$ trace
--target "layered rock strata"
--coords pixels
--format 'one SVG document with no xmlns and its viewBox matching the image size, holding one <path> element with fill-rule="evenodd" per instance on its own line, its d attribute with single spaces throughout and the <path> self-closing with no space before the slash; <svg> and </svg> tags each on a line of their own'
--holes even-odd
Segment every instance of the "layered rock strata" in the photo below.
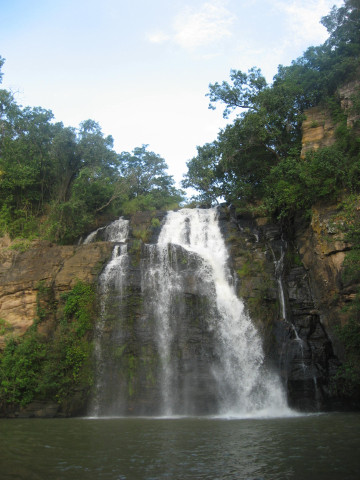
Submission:
<svg viewBox="0 0 360 480">
<path fill-rule="evenodd" d="M 56 300 L 62 293 L 70 290 L 78 280 L 93 284 L 111 253 L 112 246 L 105 242 L 79 246 L 61 246 L 42 241 L 33 243 L 24 253 L 14 250 L 9 240 L 3 239 L 3 246 L 1 250 L 0 279 L 0 316 L 3 320 L 4 326 L 0 336 L 0 348 L 4 346 L 5 337 L 11 333 L 16 336 L 23 335 L 33 323 L 37 313 L 37 297 L 40 285 L 53 288 Z"/>
</svg>

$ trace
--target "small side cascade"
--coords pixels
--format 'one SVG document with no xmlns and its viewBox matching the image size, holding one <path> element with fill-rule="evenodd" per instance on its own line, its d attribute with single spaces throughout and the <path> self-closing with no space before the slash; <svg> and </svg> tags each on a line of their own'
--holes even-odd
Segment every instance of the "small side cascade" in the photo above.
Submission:
<svg viewBox="0 0 360 480">
<path fill-rule="evenodd" d="M 108 406 L 109 399 L 104 400 L 104 396 L 109 397 L 109 378 L 107 368 L 107 363 L 106 352 L 104 349 L 104 337 L 106 330 L 106 315 L 109 302 L 121 304 L 126 283 L 129 258 L 128 253 L 127 244 L 123 243 L 127 240 L 129 229 L 129 221 L 121 217 L 109 225 L 93 232 L 85 239 L 84 243 L 90 243 L 96 240 L 100 230 L 104 239 L 115 243 L 111 258 L 99 278 L 100 312 L 100 318 L 95 327 L 95 344 L 94 348 L 95 364 L 95 382 L 93 399 L 90 409 L 90 415 L 97 417 L 103 413 L 104 405 Z M 109 297 L 110 291 L 115 292 L 115 296 Z"/>
<path fill-rule="evenodd" d="M 281 310 L 282 318 L 285 323 L 289 326 L 294 335 L 295 340 L 298 344 L 301 354 L 301 368 L 305 374 L 306 366 L 304 359 L 304 342 L 300 337 L 297 330 L 295 325 L 288 319 L 283 282 L 284 259 L 285 255 L 286 247 L 286 243 L 283 238 L 281 238 L 280 249 L 280 255 L 278 259 L 277 259 L 273 248 L 270 246 L 271 251 L 274 261 L 275 273 L 275 277 L 277 281 L 278 285 L 279 298 Z"/>
<path fill-rule="evenodd" d="M 281 243 L 280 252 L 280 256 L 277 260 L 274 252 L 272 248 L 271 250 L 273 255 L 275 268 L 275 276 L 278 284 L 280 305 L 281 307 L 282 318 L 287 322 L 287 313 L 285 299 L 283 284 L 283 275 L 284 259 L 285 251 Z"/>
<path fill-rule="evenodd" d="M 318 382 L 316 377 L 314 374 L 313 379 L 314 384 L 315 400 L 317 409 L 319 410 L 321 409 L 322 399 L 322 395 L 318 385 Z"/>
<path fill-rule="evenodd" d="M 102 227 L 92 232 L 83 240 L 82 244 L 85 245 L 92 243 L 95 239 L 97 235 L 100 231 L 104 230 L 105 227 Z"/>
<path fill-rule="evenodd" d="M 271 248 L 274 259 L 275 270 L 275 274 L 279 288 L 279 298 L 281 307 L 282 317 L 284 321 L 288 324 L 292 331 L 299 349 L 301 358 L 300 363 L 300 367 L 304 375 L 305 374 L 306 368 L 304 353 L 304 341 L 300 337 L 297 330 L 295 325 L 288 319 L 284 290 L 283 283 L 284 259 L 287 245 L 282 236 L 281 238 L 280 251 L 280 256 L 277 260 L 273 250 Z"/>
<path fill-rule="evenodd" d="M 124 219 L 123 216 L 104 227 L 101 227 L 96 230 L 92 232 L 84 239 L 83 244 L 85 245 L 93 242 L 99 240 L 113 242 L 124 242 L 127 240 L 129 229 L 129 221 Z"/>
<path fill-rule="evenodd" d="M 280 369 L 287 387 L 289 403 L 297 408 L 313 411 L 320 410 L 330 392 L 327 377 L 327 373 L 337 361 L 333 354 L 330 342 L 321 323 L 313 302 L 310 285 L 304 267 L 297 262 L 289 263 L 285 276 L 284 265 L 286 244 L 283 239 L 279 239 L 278 232 L 271 231 L 270 247 L 274 264 L 275 275 L 278 286 L 278 295 L 282 320 L 280 323 L 278 339 L 281 345 L 279 363 Z"/>
</svg>

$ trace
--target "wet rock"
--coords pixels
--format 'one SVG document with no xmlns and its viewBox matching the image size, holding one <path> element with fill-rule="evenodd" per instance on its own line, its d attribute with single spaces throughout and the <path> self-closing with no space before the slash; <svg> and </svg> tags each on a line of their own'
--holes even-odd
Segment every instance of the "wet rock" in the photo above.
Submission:
<svg viewBox="0 0 360 480">
<path fill-rule="evenodd" d="M 331 329 L 341 321 L 341 308 L 356 293 L 356 286 L 342 284 L 341 269 L 347 246 L 331 224 L 332 207 L 316 208 L 311 225 L 297 226 L 295 238 L 290 242 L 279 226 L 264 218 L 255 218 L 249 214 L 237 215 L 234 209 L 223 206 L 218 210 L 221 230 L 226 239 L 233 282 L 249 313 L 262 336 L 267 363 L 280 372 L 291 405 L 302 410 L 317 410 L 338 407 L 341 403 L 332 390 L 331 383 L 336 376 L 340 363 L 338 358 L 341 348 L 334 340 Z M 146 280 L 141 272 L 148 267 L 151 243 L 156 242 L 165 212 L 136 215 L 131 220 L 131 235 L 128 242 L 129 260 L 126 284 L 121 299 L 117 290 L 108 292 L 108 310 L 104 335 L 104 382 L 118 386 L 112 393 L 104 393 L 110 406 L 123 394 L 123 414 L 157 414 L 160 401 L 157 376 L 159 360 L 153 326 L 154 319 L 151 310 L 143 307 L 143 293 L 146 289 Z M 0 317 L 5 318 L 15 334 L 23 334 L 32 323 L 36 315 L 37 289 L 40 281 L 53 286 L 56 298 L 71 288 L 78 279 L 95 283 L 106 262 L 110 258 L 113 244 L 101 241 L 81 246 L 59 246 L 40 241 L 25 253 L 13 253 L 4 243 L 0 268 Z M 174 267 L 182 276 L 182 292 L 171 313 L 178 318 L 174 340 L 178 364 L 178 411 L 186 400 L 181 397 L 182 383 L 187 382 L 186 388 L 194 400 L 193 413 L 216 412 L 217 398 L 215 385 L 209 370 L 209 363 L 217 360 L 218 353 L 213 331 L 208 328 L 209 306 L 205 293 L 209 286 L 205 270 L 199 275 L 200 258 L 179 246 L 170 246 L 169 255 Z M 37 416 L 72 415 L 83 413 L 86 392 L 79 392 L 77 401 L 74 397 L 62 411 L 56 410 L 55 404 L 37 402 L 12 415 Z M 116 369 L 112 364 L 114 357 L 118 360 Z M 183 410 L 189 413 L 189 405 L 184 405 Z M 48 330 L 51 335 L 51 321 Z"/>
<path fill-rule="evenodd" d="M 17 418 L 52 418 L 58 415 L 59 408 L 59 404 L 54 402 L 55 403 L 51 403 L 46 401 L 34 401 L 29 404 L 25 407 L 16 413 Z"/>
<path fill-rule="evenodd" d="M 307 262 L 299 265 L 299 256 L 282 231 L 279 225 L 274 225 L 270 220 L 252 218 L 236 215 L 232 210 L 232 217 L 237 226 L 236 230 L 226 231 L 229 241 L 233 267 L 239 276 L 239 294 L 245 301 L 251 317 L 263 335 L 265 349 L 268 359 L 280 372 L 287 392 L 290 405 L 301 410 L 313 411 L 331 408 L 334 403 L 339 404 L 338 399 L 330 387 L 340 363 L 334 352 L 331 340 L 322 320 L 326 314 L 322 308 L 323 302 L 318 302 L 319 288 L 314 290 L 312 280 L 315 274 L 311 262 L 318 267 L 319 259 L 308 261 L 316 255 L 316 246 L 312 254 L 310 244 L 306 246 Z M 334 271 L 333 263 L 329 260 L 331 267 L 326 266 L 327 259 L 325 252 L 320 259 L 325 260 L 320 271 Z M 335 283 L 336 275 L 332 275 L 320 291 L 323 295 L 324 289 Z M 257 239 L 250 250 L 245 246 L 252 237 Z M 255 270 L 261 281 L 254 281 Z M 320 218 L 324 225 L 331 221 Z M 325 217 L 330 219 L 330 214 L 326 212 Z M 300 245 L 304 245 L 304 240 L 300 240 Z M 326 291 L 327 299 L 331 292 Z"/>
</svg>

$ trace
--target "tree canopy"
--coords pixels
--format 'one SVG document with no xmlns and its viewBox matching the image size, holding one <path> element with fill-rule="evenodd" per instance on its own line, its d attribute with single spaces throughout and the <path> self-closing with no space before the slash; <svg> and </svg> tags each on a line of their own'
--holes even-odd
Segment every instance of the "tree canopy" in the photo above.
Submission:
<svg viewBox="0 0 360 480">
<path fill-rule="evenodd" d="M 343 312 L 347 319 L 337 332 L 344 346 L 344 362 L 332 387 L 350 396 L 358 396 L 360 389 L 359 351 L 360 327 L 360 292 L 359 288 L 360 256 L 360 81 L 360 0 L 345 0 L 343 6 L 334 8 L 322 20 L 330 35 L 322 45 L 309 47 L 303 55 L 287 66 L 280 65 L 271 85 L 267 84 L 260 70 L 254 67 L 246 73 L 231 69 L 229 81 L 209 85 L 209 108 L 223 107 L 226 119 L 232 112 L 233 121 L 220 131 L 216 140 L 197 148 L 197 155 L 187 163 L 188 169 L 182 184 L 196 189 L 195 204 L 216 204 L 220 197 L 232 205 L 238 213 L 252 212 L 256 215 L 267 216 L 279 224 L 291 242 L 296 231 L 293 226 L 310 220 L 315 204 L 338 205 L 333 217 L 334 229 L 341 231 L 348 248 L 338 281 L 355 292 L 352 301 L 347 300 Z M 333 144 L 301 156 L 302 138 L 302 125 L 310 107 L 316 107 L 331 118 L 334 128 Z M 320 127 L 322 119 L 308 127 Z M 346 89 L 346 102 L 341 101 Z"/>
<path fill-rule="evenodd" d="M 112 137 L 104 135 L 99 124 L 93 120 L 84 120 L 78 128 L 66 127 L 60 122 L 55 122 L 53 113 L 40 107 L 20 107 L 9 90 L 0 89 L 0 234 L 8 233 L 12 236 L 28 237 L 40 235 L 58 242 L 71 242 L 88 230 L 92 228 L 100 215 L 111 217 L 144 209 L 167 208 L 177 205 L 183 198 L 183 192 L 175 188 L 173 178 L 168 174 L 165 160 L 153 152 L 148 151 L 146 146 L 135 148 L 132 153 L 124 152 L 119 154 L 114 151 Z M 2 77 L 1 68 L 5 60 L 0 57 L 0 81 Z"/>
<path fill-rule="evenodd" d="M 317 199 L 326 195 L 336 195 L 340 188 L 356 190 L 360 183 L 358 172 L 359 148 L 356 128 L 348 129 L 345 115 L 341 112 L 338 88 L 345 83 L 358 78 L 360 67 L 360 17 L 358 0 L 346 0 L 341 8 L 334 7 L 322 20 L 329 33 L 329 38 L 319 47 L 309 47 L 303 56 L 293 61 L 289 67 L 280 65 L 271 85 L 267 83 L 259 68 L 253 67 L 247 73 L 237 70 L 230 70 L 230 81 L 217 82 L 209 85 L 209 108 L 214 109 L 219 104 L 224 106 L 223 114 L 226 119 L 232 111 L 236 118 L 220 132 L 215 142 L 198 148 L 198 155 L 188 162 L 188 169 L 182 184 L 199 190 L 195 200 L 216 203 L 219 196 L 232 203 L 250 203 L 263 206 L 268 212 L 283 217 L 304 209 Z M 300 161 L 301 141 L 301 129 L 305 111 L 309 108 L 321 104 L 330 110 L 338 126 L 338 136 L 342 138 L 334 149 L 325 153 L 318 152 L 309 156 L 306 162 Z M 360 98 L 353 98 L 353 109 L 359 110 Z M 341 173 L 341 169 L 353 174 Z M 320 186 L 321 181 L 327 186 Z"/>
<path fill-rule="evenodd" d="M 183 192 L 175 189 L 173 177 L 167 174 L 167 165 L 164 159 L 157 154 L 148 150 L 148 145 L 143 145 L 134 149 L 132 153 L 122 152 L 119 156 L 121 174 L 126 181 L 129 187 L 129 202 L 126 208 L 127 212 L 131 213 L 140 206 L 143 208 L 169 208 L 174 207 L 183 200 Z"/>
</svg>

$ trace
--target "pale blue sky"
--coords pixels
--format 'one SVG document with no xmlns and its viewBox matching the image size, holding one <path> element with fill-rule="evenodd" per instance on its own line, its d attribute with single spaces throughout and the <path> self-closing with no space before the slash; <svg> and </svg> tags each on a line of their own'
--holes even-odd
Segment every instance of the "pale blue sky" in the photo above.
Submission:
<svg viewBox="0 0 360 480">
<path fill-rule="evenodd" d="M 75 127 L 83 120 L 91 118 L 100 123 L 104 133 L 113 135 L 117 152 L 148 144 L 153 151 L 164 157 L 169 166 L 169 172 L 179 181 L 186 170 L 185 162 L 196 154 L 196 146 L 215 139 L 220 128 L 225 125 L 221 110 L 208 110 L 208 84 L 228 79 L 230 68 L 246 71 L 253 66 L 259 66 L 270 83 L 279 63 L 287 65 L 311 45 L 318 45 L 326 39 L 327 33 L 319 22 L 321 17 L 329 12 L 332 5 L 342 5 L 342 0 L 174 0 L 170 1 L 160 0 L 0 0 L 0 55 L 7 59 L 4 67 L 3 87 L 13 90 L 19 103 L 23 105 L 38 106 L 52 110 L 57 120 Z"/>
</svg>

